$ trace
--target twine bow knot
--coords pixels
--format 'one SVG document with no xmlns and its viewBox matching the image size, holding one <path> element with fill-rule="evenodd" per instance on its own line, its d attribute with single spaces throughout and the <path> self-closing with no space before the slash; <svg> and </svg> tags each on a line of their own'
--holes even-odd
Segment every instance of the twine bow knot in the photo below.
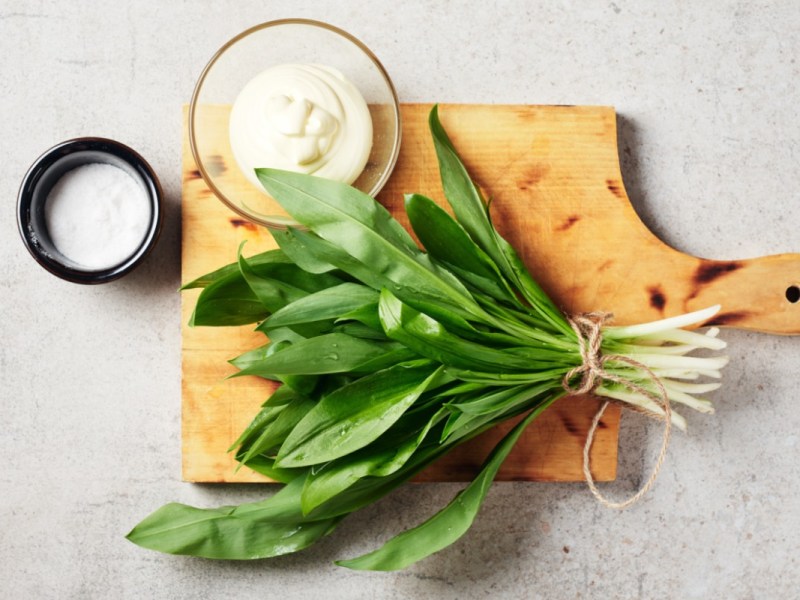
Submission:
<svg viewBox="0 0 800 600">
<path fill-rule="evenodd" d="M 561 385 L 570 396 L 590 394 L 605 381 L 615 382 L 634 392 L 643 395 L 662 407 L 663 414 L 644 409 L 625 403 L 621 403 L 624 407 L 665 422 L 661 449 L 650 476 L 635 494 L 624 501 L 618 502 L 611 501 L 604 497 L 598 489 L 591 474 L 590 463 L 590 453 L 600 421 L 611 400 L 606 399 L 596 414 L 589 429 L 583 451 L 583 473 L 589 489 L 599 502 L 609 508 L 623 509 L 636 503 L 647 493 L 656 480 L 665 459 L 671 433 L 671 411 L 668 394 L 663 384 L 650 368 L 642 363 L 624 355 L 602 353 L 602 326 L 614 317 L 609 313 L 593 312 L 580 314 L 567 319 L 577 337 L 582 363 L 565 374 Z M 624 363 L 645 372 L 658 389 L 658 395 L 631 380 L 607 371 L 604 365 L 614 362 Z M 582 375 L 578 385 L 573 386 L 571 382 L 576 375 Z"/>
<path fill-rule="evenodd" d="M 607 374 L 602 368 L 608 357 L 601 354 L 602 334 L 602 326 L 614 316 L 609 313 L 592 312 L 578 315 L 568 321 L 577 336 L 582 364 L 571 369 L 563 378 L 562 385 L 570 395 L 580 395 L 592 392 L 598 384 L 598 380 L 602 381 Z M 572 387 L 570 383 L 574 376 L 582 374 L 580 385 L 576 388 Z"/>
</svg>

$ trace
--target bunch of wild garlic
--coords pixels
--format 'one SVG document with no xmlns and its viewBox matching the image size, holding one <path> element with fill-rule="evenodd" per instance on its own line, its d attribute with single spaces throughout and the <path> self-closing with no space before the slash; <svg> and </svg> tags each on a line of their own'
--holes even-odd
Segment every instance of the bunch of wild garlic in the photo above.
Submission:
<svg viewBox="0 0 800 600">
<path fill-rule="evenodd" d="M 513 249 L 492 226 L 487 207 L 440 124 L 435 108 L 429 118 L 445 192 L 455 218 L 421 195 L 406 196 L 406 211 L 414 231 L 426 251 L 375 200 L 348 186 L 304 175 L 265 169 L 256 172 L 265 188 L 303 228 L 272 232 L 281 249 L 238 261 L 185 286 L 203 288 L 193 316 L 194 325 L 237 325 L 257 322 L 269 342 L 232 360 L 242 374 L 262 377 L 282 383 L 234 445 L 239 463 L 287 484 L 278 493 L 262 502 L 208 509 L 168 503 L 132 529 L 127 538 L 139 545 L 164 552 L 230 559 L 264 558 L 301 550 L 332 531 L 344 517 L 388 494 L 452 448 L 506 419 L 528 413 L 494 449 L 476 478 L 437 514 L 367 555 L 337 563 L 355 569 L 391 570 L 403 568 L 453 543 L 470 527 L 497 471 L 527 425 L 556 400 L 581 385 L 586 369 L 585 341 L 542 290 Z M 688 357 L 694 348 L 722 349 L 714 328 L 704 335 L 680 328 L 705 322 L 716 312 L 715 308 L 648 324 L 625 327 L 603 327 L 598 343 L 603 375 L 592 386 L 594 393 L 661 415 L 665 406 L 658 402 L 661 386 L 671 401 L 708 413 L 711 403 L 695 397 L 718 386 L 691 381 L 701 376 L 717 378 L 727 359 Z M 683 417 L 671 410 L 674 424 L 684 426 Z"/>
</svg>

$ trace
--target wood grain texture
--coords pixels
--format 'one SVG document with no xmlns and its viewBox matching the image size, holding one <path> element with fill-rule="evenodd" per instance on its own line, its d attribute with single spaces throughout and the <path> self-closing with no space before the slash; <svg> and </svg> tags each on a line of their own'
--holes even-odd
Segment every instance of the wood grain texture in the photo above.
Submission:
<svg viewBox="0 0 800 600">
<path fill-rule="evenodd" d="M 713 261 L 691 257 L 664 245 L 640 222 L 625 193 L 618 162 L 615 111 L 605 107 L 441 105 L 440 118 L 472 174 L 492 202 L 492 214 L 498 228 L 518 250 L 538 280 L 566 312 L 601 310 L 615 312 L 617 324 L 646 321 L 720 303 L 724 311 L 716 318 L 720 325 L 788 334 L 800 332 L 799 307 L 786 300 L 786 288 L 800 281 L 800 261 L 795 254 L 737 261 Z M 225 361 L 264 341 L 250 328 L 187 328 L 197 291 L 184 292 L 182 303 L 183 377 L 183 478 L 195 482 L 264 481 L 263 477 L 244 469 L 234 474 L 236 463 L 226 451 L 273 389 L 269 383 L 255 378 L 223 379 L 234 370 Z M 268 232 L 245 221 L 218 201 L 203 183 L 184 138 L 182 275 L 184 282 L 233 261 L 239 242 L 248 239 L 247 256 L 275 246 Z M 582 444 L 598 402 L 589 398 L 570 398 L 558 402 L 533 424 L 501 470 L 500 480 L 580 481 Z M 378 199 L 407 226 L 402 207 L 404 192 L 422 192 L 444 205 L 433 147 L 427 127 L 428 105 L 403 105 L 403 142 L 396 170 Z M 427 481 L 456 481 L 469 479 L 502 432 L 499 427 L 441 460 L 418 478 Z M 593 474 L 600 481 L 615 478 L 619 413 L 616 407 L 606 412 L 593 449 Z M 230 156 L 221 154 L 216 169 L 237 170 Z M 219 119 L 227 119 L 227 107 L 219 107 Z"/>
</svg>

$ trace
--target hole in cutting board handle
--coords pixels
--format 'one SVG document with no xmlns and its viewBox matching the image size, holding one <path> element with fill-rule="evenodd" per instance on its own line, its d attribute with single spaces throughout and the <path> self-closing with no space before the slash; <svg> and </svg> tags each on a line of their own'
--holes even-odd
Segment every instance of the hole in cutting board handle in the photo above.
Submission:
<svg viewBox="0 0 800 600">
<path fill-rule="evenodd" d="M 800 299 L 800 286 L 796 285 L 792 285 L 787 288 L 785 294 L 787 300 L 791 303 L 797 303 Z"/>
</svg>

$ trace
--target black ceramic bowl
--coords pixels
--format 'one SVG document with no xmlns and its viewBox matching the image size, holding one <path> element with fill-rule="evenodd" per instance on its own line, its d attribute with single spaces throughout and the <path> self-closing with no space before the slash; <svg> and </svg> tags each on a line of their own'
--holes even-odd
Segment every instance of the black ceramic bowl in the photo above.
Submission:
<svg viewBox="0 0 800 600">
<path fill-rule="evenodd" d="M 24 177 L 18 195 L 18 227 L 26 247 L 39 264 L 53 274 L 68 281 L 84 284 L 99 284 L 117 279 L 130 272 L 142 262 L 155 244 L 160 232 L 162 219 L 161 206 L 162 192 L 157 178 L 149 164 L 136 152 L 123 144 L 109 139 L 87 137 L 65 141 L 51 148 L 35 161 Z M 108 268 L 93 270 L 82 267 L 64 256 L 55 248 L 48 233 L 44 207 L 49 193 L 58 180 L 68 171 L 88 163 L 105 163 L 121 168 L 139 182 L 146 191 L 151 203 L 151 218 L 146 232 L 138 248 L 127 258 L 118 264 Z"/>
</svg>

